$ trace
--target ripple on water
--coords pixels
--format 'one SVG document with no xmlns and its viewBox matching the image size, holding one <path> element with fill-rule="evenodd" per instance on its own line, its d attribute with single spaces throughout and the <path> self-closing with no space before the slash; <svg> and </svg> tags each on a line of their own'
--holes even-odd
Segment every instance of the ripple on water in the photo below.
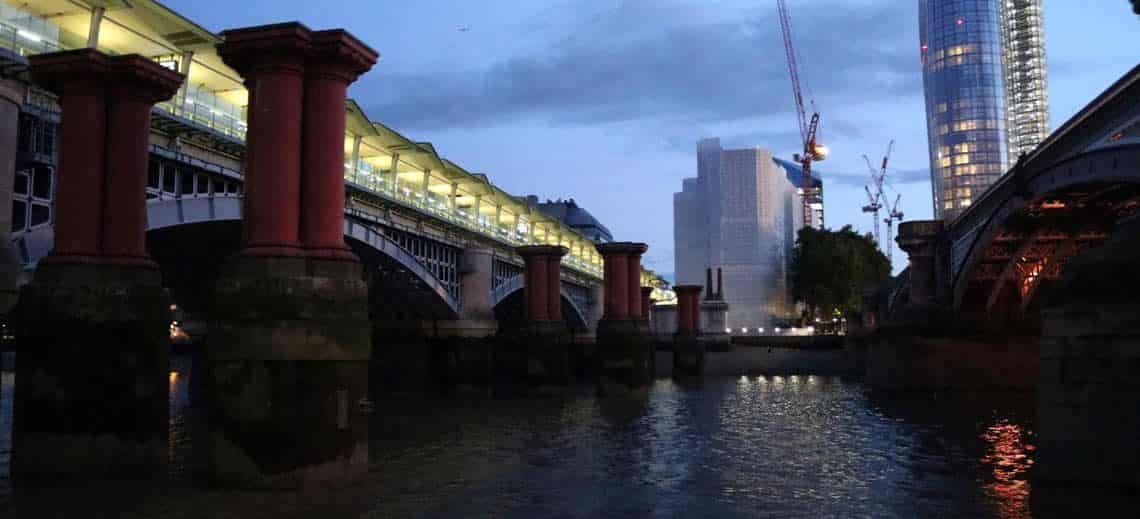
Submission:
<svg viewBox="0 0 1140 519">
<path fill-rule="evenodd" d="M 645 399 L 600 401 L 586 385 L 560 398 L 523 399 L 377 397 L 371 419 L 371 476 L 359 486 L 315 496 L 204 492 L 182 484 L 169 492 L 131 491 L 99 498 L 98 505 L 122 516 L 145 516 L 140 510 L 162 510 L 154 515 L 194 516 L 183 509 L 224 516 L 267 515 L 298 517 L 347 510 L 366 517 L 449 517 L 460 516 L 543 517 L 649 516 L 658 517 L 854 516 L 879 517 L 1030 517 L 1028 471 L 1034 455 L 1031 398 L 958 400 L 925 396 L 886 398 L 866 396 L 861 385 L 829 376 L 713 377 L 694 382 L 657 381 Z M 194 369 L 185 358 L 173 360 L 171 380 L 171 473 L 185 483 L 194 443 L 190 389 Z M 0 402 L 0 457 L 9 441 L 11 375 L 5 377 Z M 56 506 L 57 502 L 47 497 L 40 506 Z"/>
</svg>

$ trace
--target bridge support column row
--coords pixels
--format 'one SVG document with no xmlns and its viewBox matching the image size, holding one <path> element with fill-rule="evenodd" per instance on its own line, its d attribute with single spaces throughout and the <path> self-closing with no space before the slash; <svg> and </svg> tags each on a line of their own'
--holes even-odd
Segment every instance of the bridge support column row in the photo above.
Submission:
<svg viewBox="0 0 1140 519">
<path fill-rule="evenodd" d="M 206 348 L 207 368 L 205 387 L 208 410 L 210 478 L 215 485 L 245 487 L 313 487 L 355 479 L 367 471 L 367 419 L 359 405 L 367 398 L 371 329 L 368 316 L 368 293 L 359 262 L 343 242 L 343 149 L 345 88 L 375 63 L 378 54 L 342 30 L 313 31 L 296 22 L 225 31 L 217 52 L 251 87 L 242 251 L 226 265 L 216 287 Z"/>
<path fill-rule="evenodd" d="M 652 350 L 653 345 L 649 337 L 648 323 L 643 317 L 643 308 L 640 287 L 641 257 L 649 247 L 643 243 L 621 242 L 599 244 L 597 248 L 604 261 L 604 292 L 605 306 L 602 319 L 599 323 L 594 357 L 596 365 L 599 392 L 603 394 L 620 393 L 646 386 L 651 381 L 654 371 Z"/>
<path fill-rule="evenodd" d="M 55 211 L 55 249 L 40 263 L 31 283 L 22 289 L 14 315 L 19 337 L 12 468 L 16 480 L 53 479 L 63 477 L 162 479 L 167 474 L 169 301 L 162 287 L 159 272 L 145 250 L 145 188 L 150 111 L 155 102 L 173 97 L 183 77 L 140 55 L 109 56 L 90 48 L 30 57 L 34 81 L 59 95 L 62 111 Z"/>
</svg>

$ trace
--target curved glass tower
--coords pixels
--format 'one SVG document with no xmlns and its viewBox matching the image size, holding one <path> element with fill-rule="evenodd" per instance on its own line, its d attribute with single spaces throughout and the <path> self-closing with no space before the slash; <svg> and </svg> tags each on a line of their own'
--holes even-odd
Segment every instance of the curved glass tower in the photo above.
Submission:
<svg viewBox="0 0 1140 519">
<path fill-rule="evenodd" d="M 920 34 L 935 218 L 952 220 L 1006 170 L 1008 162 L 1005 94 L 1003 76 L 1000 0 L 919 0 Z"/>
</svg>

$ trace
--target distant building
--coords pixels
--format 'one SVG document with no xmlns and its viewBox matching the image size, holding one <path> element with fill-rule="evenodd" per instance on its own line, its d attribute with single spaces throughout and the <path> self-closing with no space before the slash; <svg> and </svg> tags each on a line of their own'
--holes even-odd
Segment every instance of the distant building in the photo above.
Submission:
<svg viewBox="0 0 1140 519">
<path fill-rule="evenodd" d="M 1048 104 L 1041 0 L 919 0 L 919 30 L 928 132 L 934 212 L 938 219 L 952 220 L 1015 162 L 1018 156 L 1035 148 L 1048 134 Z"/>
<path fill-rule="evenodd" d="M 608 229 L 590 213 L 577 205 L 573 199 L 538 202 L 538 197 L 534 195 L 527 195 L 528 203 L 543 213 L 562 222 L 597 243 L 613 242 L 612 235 Z"/>
<path fill-rule="evenodd" d="M 697 177 L 684 179 L 681 191 L 674 194 L 674 223 L 675 279 L 677 284 L 704 284 L 706 268 L 722 268 L 724 277 L 724 297 L 729 306 L 728 326 L 750 328 L 768 326 L 772 320 L 795 312 L 787 284 L 787 270 L 796 233 L 802 227 L 800 205 L 800 171 L 774 159 L 771 152 L 759 147 L 735 150 L 722 149 L 719 139 L 703 139 L 697 145 Z M 815 178 L 814 187 L 823 188 Z M 822 222 L 822 208 L 817 214 Z"/>
</svg>

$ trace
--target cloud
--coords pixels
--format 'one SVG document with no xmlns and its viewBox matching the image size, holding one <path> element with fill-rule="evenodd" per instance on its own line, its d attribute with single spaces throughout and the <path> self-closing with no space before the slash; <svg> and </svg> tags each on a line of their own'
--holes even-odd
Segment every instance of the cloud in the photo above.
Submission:
<svg viewBox="0 0 1140 519">
<path fill-rule="evenodd" d="M 930 181 L 929 169 L 920 168 L 918 169 L 888 169 L 888 174 L 885 183 L 889 189 L 892 186 L 926 183 Z M 859 173 L 845 172 L 831 172 L 824 170 L 822 174 L 825 186 L 832 185 L 857 188 L 861 188 L 870 183 L 870 172 Z"/>
<path fill-rule="evenodd" d="M 382 81 L 382 87 L 364 89 L 363 104 L 378 118 L 406 130 L 480 127 L 527 118 L 540 118 L 565 126 L 669 118 L 703 122 L 737 121 L 784 113 L 791 120 L 792 101 L 779 27 L 773 12 L 743 13 L 736 19 L 702 17 L 703 4 L 624 2 L 612 10 L 571 18 L 566 37 L 553 39 L 547 46 L 528 54 L 511 56 L 479 68 L 460 70 L 405 71 L 366 81 Z M 921 94 L 921 79 L 914 44 L 912 13 L 895 5 L 851 6 L 837 4 L 813 13 L 811 31 L 805 22 L 795 34 L 805 78 L 810 77 L 815 98 L 836 113 L 864 102 Z M 832 126 L 835 131 L 850 135 L 862 132 L 856 125 Z"/>
</svg>

